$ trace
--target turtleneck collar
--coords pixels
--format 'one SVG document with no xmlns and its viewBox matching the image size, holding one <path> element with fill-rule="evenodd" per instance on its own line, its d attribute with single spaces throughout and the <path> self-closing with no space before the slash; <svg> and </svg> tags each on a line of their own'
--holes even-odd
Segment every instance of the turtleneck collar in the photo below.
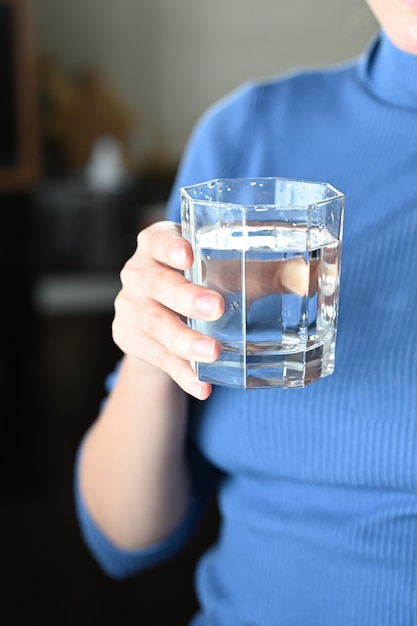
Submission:
<svg viewBox="0 0 417 626">
<path fill-rule="evenodd" d="M 359 70 L 363 80 L 371 91 L 381 99 L 394 105 L 404 108 L 417 109 L 417 56 L 405 52 L 393 45 L 386 35 L 382 31 L 372 44 L 367 54 L 361 58 Z"/>
</svg>

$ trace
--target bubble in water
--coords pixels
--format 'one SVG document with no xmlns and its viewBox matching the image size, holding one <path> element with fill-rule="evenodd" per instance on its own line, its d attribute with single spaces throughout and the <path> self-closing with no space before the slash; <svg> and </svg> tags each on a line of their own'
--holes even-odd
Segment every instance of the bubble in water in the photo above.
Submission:
<svg viewBox="0 0 417 626">
<path fill-rule="evenodd" d="M 235 301 L 230 304 L 230 309 L 233 310 L 237 310 L 239 308 L 240 304 L 240 302 L 239 301 Z"/>
</svg>

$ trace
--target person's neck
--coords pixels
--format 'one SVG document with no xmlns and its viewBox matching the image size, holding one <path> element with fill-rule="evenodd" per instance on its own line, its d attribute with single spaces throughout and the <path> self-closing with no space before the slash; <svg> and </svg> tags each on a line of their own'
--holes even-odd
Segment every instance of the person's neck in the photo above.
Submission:
<svg viewBox="0 0 417 626">
<path fill-rule="evenodd" d="M 382 32 L 372 46 L 371 52 L 364 60 L 361 67 L 362 76 L 374 93 L 382 100 L 401 107 L 417 109 L 417 56 L 405 52 L 396 47 Z"/>
</svg>

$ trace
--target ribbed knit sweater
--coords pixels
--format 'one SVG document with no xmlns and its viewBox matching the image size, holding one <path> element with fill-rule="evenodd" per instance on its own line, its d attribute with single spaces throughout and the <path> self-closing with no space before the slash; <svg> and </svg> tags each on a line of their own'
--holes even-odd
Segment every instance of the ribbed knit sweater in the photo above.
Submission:
<svg viewBox="0 0 417 626">
<path fill-rule="evenodd" d="M 180 547 L 190 533 L 210 482 L 208 467 L 218 472 L 217 493 L 222 522 L 219 540 L 201 560 L 195 578 L 201 609 L 192 626 L 417 626 L 417 58 L 399 51 L 381 34 L 363 57 L 340 67 L 295 73 L 245 85 L 214 106 L 202 117 L 189 141 L 169 205 L 169 217 L 179 222 L 178 187 L 221 177 L 277 176 L 329 182 L 346 194 L 340 306 L 335 373 L 301 390 L 240 391 L 216 386 L 208 401 L 194 403 L 190 420 L 190 450 L 198 450 L 202 460 L 195 462 L 193 495 L 186 518 L 173 536 L 161 544 L 140 552 L 121 551 L 110 544 L 92 522 L 75 486 L 79 517 L 85 540 L 105 570 L 116 576 L 124 576 L 166 558 Z"/>
</svg>

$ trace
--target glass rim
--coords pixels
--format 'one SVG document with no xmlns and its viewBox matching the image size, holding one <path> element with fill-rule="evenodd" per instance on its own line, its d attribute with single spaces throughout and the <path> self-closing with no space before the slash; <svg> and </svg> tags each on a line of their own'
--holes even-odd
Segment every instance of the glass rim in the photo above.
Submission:
<svg viewBox="0 0 417 626">
<path fill-rule="evenodd" d="M 219 206 L 225 209 L 232 209 L 233 207 L 250 208 L 257 210 L 265 210 L 273 208 L 278 209 L 305 209 L 310 207 L 328 203 L 338 199 L 343 200 L 346 195 L 330 183 L 322 181 L 316 181 L 301 179 L 270 176 L 272 177 L 238 177 L 234 178 L 230 177 L 224 178 L 219 177 L 191 185 L 182 186 L 179 191 L 179 195 L 195 203 Z M 199 188 L 205 188 L 209 187 L 213 188 L 220 183 L 227 185 L 247 183 L 254 186 L 258 183 L 269 183 L 274 181 L 279 181 L 291 183 L 307 185 L 310 187 L 321 187 L 333 192 L 329 197 L 303 203 L 285 204 L 286 203 L 279 204 L 275 202 L 269 203 L 264 202 L 254 203 L 240 203 L 223 200 L 204 198 L 197 198 L 190 195 L 190 191 Z"/>
</svg>

